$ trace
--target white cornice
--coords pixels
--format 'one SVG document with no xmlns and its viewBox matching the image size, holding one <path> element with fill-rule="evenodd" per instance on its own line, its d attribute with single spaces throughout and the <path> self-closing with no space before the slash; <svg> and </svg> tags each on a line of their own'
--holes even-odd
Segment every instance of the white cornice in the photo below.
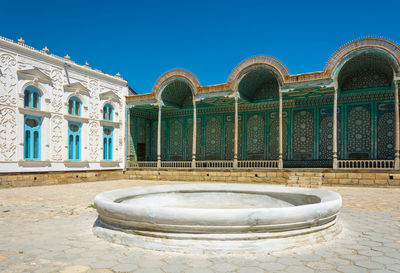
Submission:
<svg viewBox="0 0 400 273">
<path fill-rule="evenodd" d="M 113 82 L 114 84 L 118 84 L 123 86 L 127 86 L 127 81 L 119 77 L 110 75 L 105 73 L 98 70 L 93 69 L 84 65 L 81 65 L 74 62 L 52 54 L 49 54 L 43 51 L 40 51 L 28 45 L 15 43 L 13 40 L 0 36 L 0 46 L 2 46 L 18 53 L 22 53 L 26 54 L 43 59 L 46 61 L 59 66 L 63 69 L 65 62 L 71 66 L 68 68 L 74 70 L 72 71 L 87 73 L 99 78 Z"/>
</svg>

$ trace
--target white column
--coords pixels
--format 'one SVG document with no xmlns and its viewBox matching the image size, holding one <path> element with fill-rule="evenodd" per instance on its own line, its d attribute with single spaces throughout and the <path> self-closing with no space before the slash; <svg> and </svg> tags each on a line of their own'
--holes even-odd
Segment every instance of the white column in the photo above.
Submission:
<svg viewBox="0 0 400 273">
<path fill-rule="evenodd" d="M 161 112 L 162 106 L 160 101 L 158 115 L 158 122 L 157 139 L 157 168 L 161 168 Z"/>
<path fill-rule="evenodd" d="M 399 156 L 400 156 L 399 152 L 400 146 L 400 134 L 399 115 L 399 106 L 398 87 L 398 83 L 396 79 L 394 82 L 395 88 L 394 93 L 395 91 L 395 103 L 394 101 L 395 107 L 395 169 L 398 170 L 400 169 L 400 161 Z"/>
<path fill-rule="evenodd" d="M 282 94 L 280 88 L 279 90 L 279 158 L 278 167 L 279 169 L 283 169 L 283 129 L 283 120 L 282 101 Z"/>
<path fill-rule="evenodd" d="M 233 168 L 237 168 L 238 166 L 238 98 L 236 93 L 235 98 L 235 104 L 234 127 L 234 157 Z"/>
<path fill-rule="evenodd" d="M 337 159 L 337 108 L 338 94 L 338 90 L 337 83 L 335 83 L 334 86 L 334 93 L 333 112 L 333 118 L 332 116 L 333 124 L 332 144 L 333 162 L 333 169 L 337 169 L 338 168 Z"/>
<path fill-rule="evenodd" d="M 127 167 L 131 167 L 129 166 L 130 148 L 130 142 L 131 138 L 130 131 L 130 110 L 129 107 L 126 111 L 126 116 L 127 114 L 126 121 L 127 119 L 126 130 L 126 145 L 125 162 L 125 169 L 126 171 Z"/>
<path fill-rule="evenodd" d="M 192 150 L 192 168 L 196 168 L 196 153 L 197 135 L 197 116 L 196 103 L 194 99 L 193 100 L 193 133 Z"/>
</svg>

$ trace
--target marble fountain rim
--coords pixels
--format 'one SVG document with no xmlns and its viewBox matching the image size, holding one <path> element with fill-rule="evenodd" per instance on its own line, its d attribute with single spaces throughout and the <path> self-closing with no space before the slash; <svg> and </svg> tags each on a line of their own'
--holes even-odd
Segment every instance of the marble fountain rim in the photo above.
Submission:
<svg viewBox="0 0 400 273">
<path fill-rule="evenodd" d="M 94 201 L 99 215 L 99 221 L 106 227 L 119 229 L 161 232 L 198 233 L 206 234 L 219 233 L 264 232 L 271 232 L 295 230 L 324 225 L 335 220 L 342 204 L 342 199 L 338 193 L 323 189 L 298 188 L 277 186 L 217 183 L 219 184 L 181 184 L 135 187 L 114 190 L 101 193 L 96 196 Z M 290 207 L 270 208 L 198 208 L 164 207 L 156 205 L 135 207 L 131 204 L 118 203 L 114 201 L 130 197 L 153 194 L 177 192 L 225 192 L 262 194 L 275 193 L 311 195 L 318 197 L 321 202 Z"/>
</svg>

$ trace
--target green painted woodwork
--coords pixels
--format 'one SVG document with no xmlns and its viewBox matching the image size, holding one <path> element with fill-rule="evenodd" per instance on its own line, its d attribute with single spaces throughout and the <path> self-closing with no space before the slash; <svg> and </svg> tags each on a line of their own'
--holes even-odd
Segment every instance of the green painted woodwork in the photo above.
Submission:
<svg viewBox="0 0 400 273">
<path fill-rule="evenodd" d="M 174 80 L 166 85 L 166 86 L 162 92 L 161 97 L 162 101 L 167 105 L 174 107 L 180 107 L 190 105 L 192 105 L 192 92 L 190 86 L 186 82 L 179 80 Z"/>
<path fill-rule="evenodd" d="M 381 55 L 374 53 L 364 53 L 350 59 L 341 69 L 338 78 L 339 88 L 344 91 L 347 90 L 353 90 L 380 87 L 390 87 L 393 79 L 393 72 L 389 61 Z"/>
<path fill-rule="evenodd" d="M 264 68 L 256 68 L 247 73 L 242 79 L 239 84 L 238 90 L 241 96 L 242 97 L 251 102 L 259 100 L 275 99 L 279 98 L 279 88 L 278 83 L 274 75 L 268 70 Z"/>
<path fill-rule="evenodd" d="M 359 90 L 339 90 L 338 102 L 338 159 L 358 158 L 379 159 L 393 159 L 394 153 L 393 148 L 394 144 L 393 87 L 376 87 Z M 308 162 L 330 162 L 332 158 L 332 108 L 333 100 L 330 94 L 324 96 L 305 98 L 297 98 L 285 97 L 283 113 L 283 133 L 284 161 L 289 162 L 293 161 L 304 162 L 304 166 L 315 166 Z M 278 159 L 278 134 L 279 130 L 278 103 L 274 100 L 267 102 L 251 102 L 241 99 L 239 106 L 239 137 L 238 158 L 244 160 Z M 234 142 L 234 115 L 233 98 L 208 98 L 198 103 L 197 139 L 196 160 L 233 160 Z M 193 127 L 193 107 L 188 105 L 178 108 L 162 107 L 162 134 L 161 138 L 162 152 L 162 160 L 191 160 L 192 155 Z M 146 160 L 157 160 L 157 107 L 149 106 L 148 110 L 144 107 L 135 107 L 130 110 L 130 125 L 129 154 L 134 155 L 138 143 L 144 142 L 146 146 Z M 299 115 L 305 111 L 307 118 L 303 121 Z M 298 144 L 302 137 L 306 137 L 303 145 Z M 360 126 L 356 124 L 361 117 L 362 121 Z M 306 128 L 300 128 L 306 120 Z M 361 109 L 359 114 L 355 109 Z"/>
</svg>

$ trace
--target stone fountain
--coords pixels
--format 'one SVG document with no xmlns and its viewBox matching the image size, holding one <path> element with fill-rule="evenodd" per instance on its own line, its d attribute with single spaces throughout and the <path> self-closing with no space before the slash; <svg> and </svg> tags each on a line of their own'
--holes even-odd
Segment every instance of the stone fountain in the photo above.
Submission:
<svg viewBox="0 0 400 273">
<path fill-rule="evenodd" d="M 240 184 L 179 184 L 126 188 L 100 193 L 94 200 L 99 216 L 93 228 L 95 235 L 115 243 L 163 251 L 173 251 L 189 253 L 202 253 L 271 252 L 330 240 L 341 230 L 337 222 L 337 215 L 342 205 L 342 200 L 339 194 L 328 190 Z"/>
</svg>

